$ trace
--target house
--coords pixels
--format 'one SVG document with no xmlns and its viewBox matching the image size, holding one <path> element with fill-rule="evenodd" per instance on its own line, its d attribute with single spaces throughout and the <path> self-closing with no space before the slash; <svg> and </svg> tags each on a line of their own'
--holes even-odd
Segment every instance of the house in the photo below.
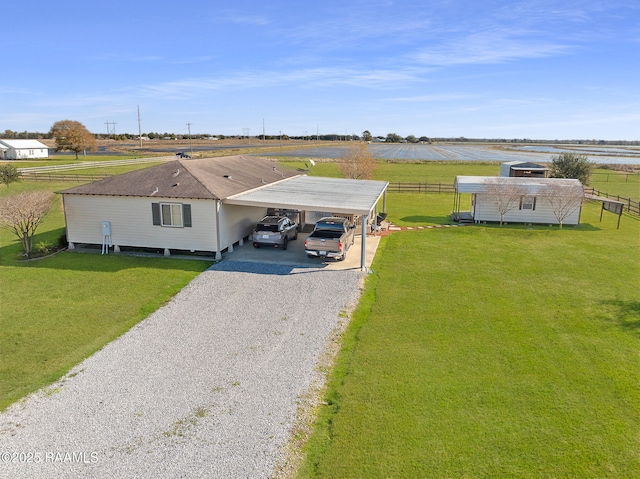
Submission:
<svg viewBox="0 0 640 479">
<path fill-rule="evenodd" d="M 71 250 L 78 244 L 102 245 L 103 249 L 113 246 L 116 253 L 123 247 L 151 248 L 163 250 L 165 255 L 171 254 L 171 250 L 210 252 L 221 260 L 223 250 L 233 251 L 234 244 L 242 244 L 255 225 L 271 208 L 283 210 L 299 210 L 302 218 L 314 216 L 314 212 L 357 215 L 367 218 L 373 217 L 378 201 L 386 192 L 387 182 L 308 177 L 298 171 L 286 170 L 273 161 L 240 155 L 228 157 L 197 159 L 179 159 L 144 169 L 126 173 L 62 191 L 67 237 Z"/>
<path fill-rule="evenodd" d="M 579 224 L 584 191 L 579 179 L 503 177 L 465 176 L 457 176 L 454 183 L 455 189 L 453 219 L 462 222 L 503 222 L 514 223 L 575 225 Z M 461 211 L 462 194 L 470 195 L 471 202 L 470 211 Z"/>
<path fill-rule="evenodd" d="M 6 139 L 0 139 L 0 159 L 7 160 L 33 159 L 42 158 L 48 158 L 48 147 L 44 144 L 37 140 L 23 139 L 12 140 Z"/>
<path fill-rule="evenodd" d="M 547 176 L 548 168 L 538 164 L 528 162 L 516 161 L 502 163 L 500 169 L 500 177 L 530 177 L 543 178 Z"/>
</svg>

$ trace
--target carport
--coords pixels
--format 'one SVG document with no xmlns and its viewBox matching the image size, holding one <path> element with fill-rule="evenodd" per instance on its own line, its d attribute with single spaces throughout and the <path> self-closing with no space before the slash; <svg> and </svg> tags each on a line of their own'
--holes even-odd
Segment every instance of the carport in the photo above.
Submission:
<svg viewBox="0 0 640 479">
<path fill-rule="evenodd" d="M 312 177 L 304 175 L 288 179 L 246 192 L 237 194 L 224 199 L 223 203 L 235 205 L 271 208 L 294 209 L 305 211 L 325 211 L 339 214 L 360 215 L 362 220 L 361 269 L 365 270 L 366 260 L 366 232 L 368 221 L 376 211 L 377 203 L 382 197 L 382 212 L 386 212 L 386 193 L 388 182 L 380 181 L 317 177 Z"/>
</svg>

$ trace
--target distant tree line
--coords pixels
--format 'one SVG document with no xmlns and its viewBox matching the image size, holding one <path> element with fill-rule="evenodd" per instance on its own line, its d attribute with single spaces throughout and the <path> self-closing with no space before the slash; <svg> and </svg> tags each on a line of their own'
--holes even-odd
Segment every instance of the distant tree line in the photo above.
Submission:
<svg viewBox="0 0 640 479">
<path fill-rule="evenodd" d="M 194 140 L 201 140 L 237 138 L 251 138 L 273 140 L 309 140 L 332 141 L 372 141 L 394 143 L 473 142 L 527 144 L 567 144 L 590 145 L 625 145 L 636 146 L 640 145 L 640 140 L 609 140 L 587 139 L 560 139 L 552 140 L 521 138 L 477 138 L 455 137 L 433 137 L 409 135 L 404 137 L 395 133 L 389 133 L 385 136 L 379 135 L 372 135 L 370 131 L 366 130 L 360 135 L 354 134 L 338 134 L 334 133 L 318 135 L 311 134 L 303 135 L 288 135 L 284 133 L 276 135 L 220 135 L 202 133 L 184 134 L 153 132 L 142 133 L 142 137 L 152 140 L 162 139 L 167 140 L 186 140 L 190 138 Z M 54 139 L 50 132 L 34 132 L 24 131 L 20 132 L 7 129 L 0 133 L 0 139 Z M 112 134 L 100 133 L 91 133 L 96 140 L 130 141 L 139 139 L 139 134 L 125 133 Z"/>
</svg>

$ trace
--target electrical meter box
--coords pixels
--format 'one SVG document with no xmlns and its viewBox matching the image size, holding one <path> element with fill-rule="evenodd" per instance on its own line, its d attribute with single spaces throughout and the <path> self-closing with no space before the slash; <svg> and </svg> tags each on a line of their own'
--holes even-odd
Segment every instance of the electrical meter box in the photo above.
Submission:
<svg viewBox="0 0 640 479">
<path fill-rule="evenodd" d="M 102 235 L 105 236 L 110 236 L 111 234 L 111 225 L 110 221 L 102 221 L 101 223 Z"/>
</svg>

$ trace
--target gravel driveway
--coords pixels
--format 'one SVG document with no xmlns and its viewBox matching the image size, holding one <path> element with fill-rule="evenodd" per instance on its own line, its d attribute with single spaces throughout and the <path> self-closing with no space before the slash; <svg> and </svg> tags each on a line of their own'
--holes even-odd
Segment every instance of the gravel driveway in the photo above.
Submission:
<svg viewBox="0 0 640 479">
<path fill-rule="evenodd" d="M 224 261 L 195 278 L 172 301 L 75 368 L 66 378 L 14 405 L 0 415 L 0 471 L 12 478 L 125 478 L 203 477 L 210 478 L 269 478 L 295 418 L 298 397 L 308 390 L 316 374 L 315 366 L 332 330 L 338 326 L 340 312 L 356 302 L 363 273 L 356 271 L 337 271 Z"/>
</svg>

